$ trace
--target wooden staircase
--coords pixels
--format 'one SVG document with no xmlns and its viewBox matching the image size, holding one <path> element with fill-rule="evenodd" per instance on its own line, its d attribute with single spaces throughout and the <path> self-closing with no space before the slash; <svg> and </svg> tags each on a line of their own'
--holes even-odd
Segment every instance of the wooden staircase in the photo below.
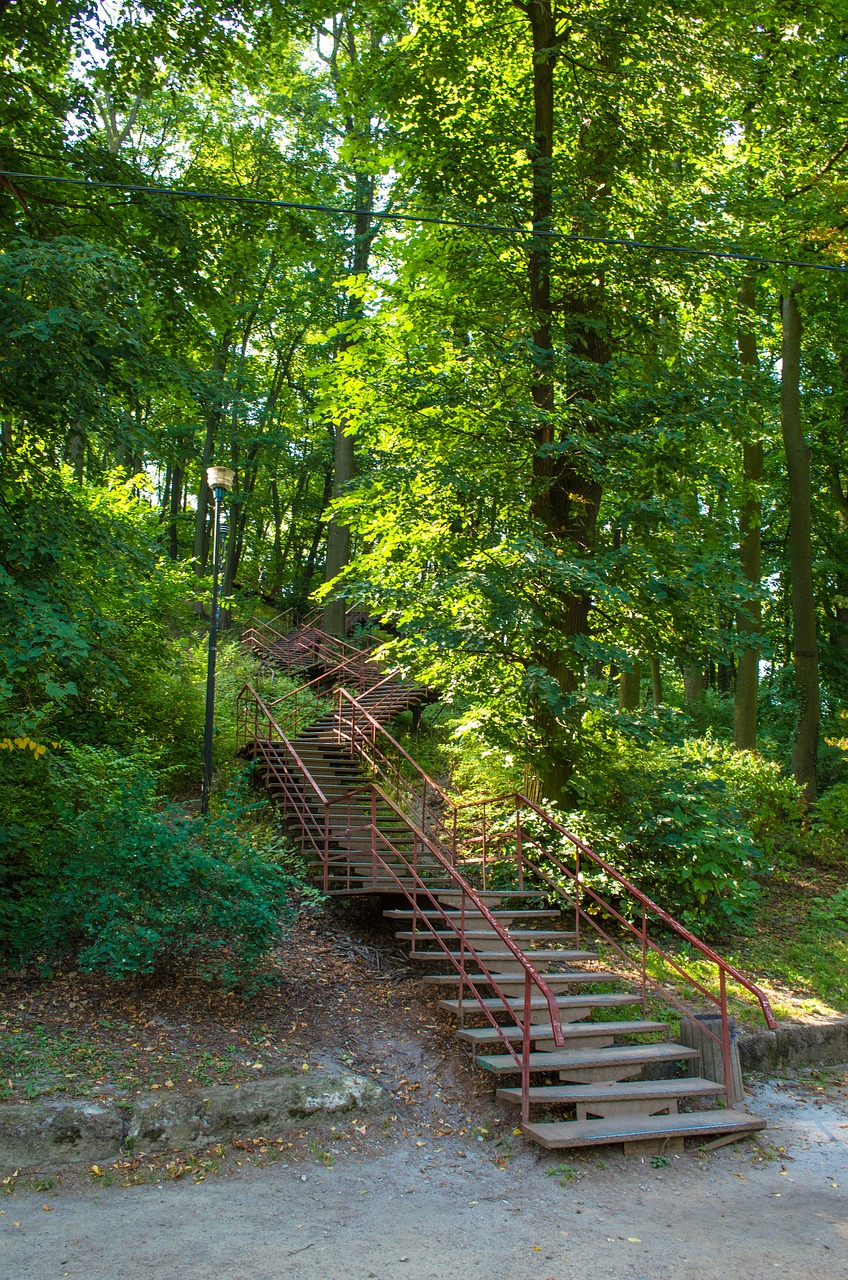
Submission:
<svg viewBox="0 0 848 1280">
<path fill-rule="evenodd" d="M 422 965 L 422 982 L 440 995 L 439 1006 L 456 1021 L 456 1037 L 471 1049 L 476 1065 L 497 1078 L 497 1097 L 520 1108 L 522 1132 L 544 1147 L 565 1148 L 617 1142 L 638 1153 L 681 1150 L 685 1137 L 729 1141 L 761 1129 L 765 1121 L 745 1111 L 727 1013 L 728 978 L 757 996 L 768 1026 L 776 1025 L 762 992 L 525 796 L 500 797 L 468 806 L 457 805 L 417 765 L 387 730 L 395 716 L 433 697 L 424 687 L 381 670 L 369 652 L 307 626 L 277 635 L 267 624 L 247 630 L 246 641 L 267 663 L 310 677 L 299 689 L 270 703 L 248 685 L 238 697 L 240 745 L 297 834 L 305 860 L 326 894 L 377 894 L 412 962 Z M 669 933 L 684 941 L 715 968 L 715 990 L 689 972 L 664 941 Z M 680 991 L 683 986 L 713 1008 L 714 1021 L 701 1021 Z M 602 898 L 594 883 L 598 871 L 617 888 L 613 901 Z M 668 1017 L 680 1014 L 680 1041 L 671 1039 Z M 669 975 L 663 983 L 650 973 L 649 957 Z M 325 696 L 324 708 L 315 716 L 316 694 Z"/>
</svg>

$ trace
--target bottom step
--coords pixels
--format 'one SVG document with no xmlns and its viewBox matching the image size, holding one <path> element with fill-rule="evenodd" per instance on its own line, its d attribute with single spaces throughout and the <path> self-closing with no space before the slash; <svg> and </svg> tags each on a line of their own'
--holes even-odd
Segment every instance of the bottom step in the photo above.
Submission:
<svg viewBox="0 0 848 1280">
<path fill-rule="evenodd" d="M 746 1112 L 734 1110 L 722 1110 L 678 1114 L 665 1116 L 648 1116 L 638 1115 L 580 1121 L 525 1123 L 521 1127 L 525 1135 L 547 1149 L 557 1149 L 634 1141 L 642 1142 L 653 1139 L 694 1137 L 716 1134 L 736 1133 L 740 1136 L 763 1129 L 766 1121 Z"/>
</svg>

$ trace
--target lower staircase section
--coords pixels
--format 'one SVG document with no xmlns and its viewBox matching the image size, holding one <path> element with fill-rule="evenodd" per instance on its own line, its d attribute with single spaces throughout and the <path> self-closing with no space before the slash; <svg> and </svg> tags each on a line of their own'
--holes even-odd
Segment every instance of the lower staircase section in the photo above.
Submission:
<svg viewBox="0 0 848 1280">
<path fill-rule="evenodd" d="M 483 808 L 482 835 L 469 837 L 466 816 L 416 765 L 387 731 L 392 719 L 432 697 L 422 686 L 380 670 L 370 655 L 324 638 L 311 626 L 307 637 L 284 636 L 265 649 L 265 660 L 310 677 L 300 689 L 269 704 L 247 685 L 238 698 L 240 744 L 300 841 L 305 862 L 326 894 L 375 896 L 431 991 L 480 1070 L 493 1076 L 498 1098 L 518 1108 L 523 1133 L 543 1147 L 556 1149 L 615 1143 L 637 1152 L 674 1152 L 688 1137 L 719 1144 L 763 1129 L 764 1121 L 745 1110 L 727 1010 L 727 980 L 732 978 L 758 997 L 768 1024 L 775 1025 L 766 999 L 756 987 L 524 796 L 511 797 L 515 822 L 494 853 L 492 825 Z M 679 938 L 715 968 L 716 990 L 688 972 L 678 958 L 655 938 L 648 922 Z M 617 897 L 609 903 L 591 885 L 596 866 L 616 883 Z M 664 985 L 649 974 L 648 957 L 661 957 L 674 981 Z M 711 1007 L 712 1017 L 699 1015 L 686 998 L 685 987 Z M 333 698 L 315 712 L 316 698 L 333 690 Z"/>
<path fill-rule="evenodd" d="M 499 893 L 480 893 L 480 898 L 511 939 L 544 976 L 557 1008 L 554 1020 L 547 1001 L 525 993 L 523 976 L 495 932 L 480 915 L 466 909 L 462 933 L 477 960 L 487 962 L 491 971 L 468 973 L 467 980 L 482 991 L 495 981 L 500 994 L 483 996 L 482 1008 L 499 1023 L 496 1029 L 482 1018 L 479 1002 L 468 998 L 462 978 L 430 939 L 446 936 L 437 913 L 390 907 L 384 916 L 397 926 L 396 938 L 411 943 L 410 958 L 430 970 L 423 981 L 434 988 L 457 988 L 457 994 L 438 1003 L 457 1022 L 456 1037 L 471 1048 L 476 1065 L 497 1078 L 497 1097 L 524 1110 L 523 1133 L 544 1147 L 557 1149 L 616 1143 L 642 1154 L 681 1151 L 684 1138 L 719 1139 L 745 1136 L 764 1127 L 764 1120 L 729 1104 L 724 1082 L 703 1075 L 699 1050 L 673 1040 L 666 1019 L 644 1016 L 642 994 L 627 989 L 618 973 L 604 971 L 600 954 L 575 947 L 575 931 L 567 929 L 560 912 L 523 893 L 514 907 Z M 519 1065 L 513 1052 L 503 1052 L 503 1041 L 529 1049 Z M 454 896 L 437 894 L 442 904 L 457 914 Z"/>
</svg>

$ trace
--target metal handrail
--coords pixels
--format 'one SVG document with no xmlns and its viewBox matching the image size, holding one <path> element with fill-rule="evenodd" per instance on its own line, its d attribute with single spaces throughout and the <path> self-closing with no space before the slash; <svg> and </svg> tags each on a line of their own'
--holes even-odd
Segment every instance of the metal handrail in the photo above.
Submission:
<svg viewBox="0 0 848 1280">
<path fill-rule="evenodd" d="M 323 804 L 327 804 L 327 799 L 295 749 L 286 737 L 282 729 L 260 696 L 248 682 L 244 684 L 237 697 L 237 704 L 243 701 L 245 695 L 250 695 L 253 699 L 257 708 L 263 712 L 270 726 L 276 730 L 280 740 L 284 743 L 298 767 Z M 241 746 L 247 745 L 246 741 L 242 741 Z M 237 730 L 237 742 L 239 741 L 238 728 Z M 255 740 L 258 741 L 258 733 Z"/>
<path fill-rule="evenodd" d="M 310 834 L 310 842 L 322 856 L 326 888 L 331 865 L 341 860 L 329 854 L 330 808 L 344 802 L 348 807 L 348 884 L 351 861 L 350 838 L 371 831 L 371 853 L 375 882 L 377 863 L 403 888 L 391 867 L 377 852 L 376 843 L 381 840 L 404 865 L 409 865 L 402 850 L 397 849 L 376 824 L 377 803 L 387 805 L 412 835 L 414 849 L 425 848 L 443 873 L 475 904 L 473 909 L 495 928 L 496 933 L 545 997 L 550 1009 L 554 1043 L 563 1043 L 558 1008 L 545 981 L 503 929 L 456 866 L 459 859 L 457 832 L 459 813 L 478 809 L 482 815 L 482 835 L 469 842 L 482 845 L 483 887 L 485 891 L 489 845 L 500 843 L 498 834 L 487 832 L 488 811 L 500 806 L 499 818 L 509 825 L 500 835 L 510 840 L 514 823 L 515 850 L 512 856 L 521 889 L 527 869 L 549 890 L 563 896 L 574 909 L 578 947 L 581 922 L 586 924 L 630 965 L 634 959 L 585 907 L 587 899 L 616 921 L 639 942 L 643 1010 L 649 985 L 683 1013 L 690 1012 L 667 987 L 647 974 L 647 953 L 659 955 L 689 986 L 721 1010 L 721 1037 L 704 1027 L 704 1032 L 722 1046 L 729 1105 L 731 1088 L 729 1019 L 727 1009 L 727 981 L 729 977 L 757 999 L 768 1027 L 774 1029 L 777 1024 L 765 993 L 552 816 L 522 792 L 509 792 L 475 801 L 455 801 L 418 764 L 384 726 L 376 714 L 381 704 L 369 710 L 346 687 L 337 688 L 333 716 L 338 743 L 345 741 L 356 755 L 383 777 L 388 766 L 400 792 L 400 783 L 421 809 L 421 825 L 395 803 L 375 780 L 328 800 L 310 775 L 268 708 L 249 685 L 241 692 L 251 693 L 324 807 L 323 851 Z M 718 969 L 719 989 L 718 997 L 648 935 L 647 924 L 649 914 Z M 641 928 L 586 883 L 583 873 L 586 863 L 602 871 L 641 908 Z M 521 814 L 528 811 L 541 820 L 554 835 L 569 842 L 576 852 L 576 866 L 570 867 L 522 825 Z M 351 798 L 363 794 L 371 794 L 372 822 L 352 828 Z M 573 899 L 566 892 L 565 885 L 528 853 L 536 845 L 546 865 L 573 887 Z M 315 825 L 314 815 L 297 804 L 296 788 L 291 795 L 303 826 Z M 522 1107 L 526 1104 L 529 1070 L 526 1053 L 522 1068 Z M 368 692 L 393 684 L 398 676 L 394 671 L 368 688 Z M 405 777 L 384 747 L 408 764 L 412 778 Z M 403 890 L 413 905 L 413 950 L 418 915 L 415 896 Z M 428 806 L 428 790 L 448 817 Z M 472 982 L 468 986 L 482 1010 L 490 1016 Z M 426 822 L 439 828 L 439 841 L 425 831 Z M 462 935 L 460 955 L 475 954 Z M 341 673 L 347 664 L 344 660 L 321 678 Z M 460 1009 L 466 976 L 461 970 Z M 424 787 L 421 797 L 415 793 L 415 779 Z M 529 1004 L 525 1004 L 525 1019 L 529 1022 Z M 518 1059 L 505 1037 L 501 1034 L 514 1058 Z M 527 1049 L 529 1034 L 522 1038 Z M 439 914 L 447 914 L 436 904 Z"/>
<path fill-rule="evenodd" d="M 587 858 L 602 870 L 647 911 L 656 916 L 669 929 L 693 947 L 757 999 L 767 1025 L 772 1030 L 777 1024 L 767 997 L 759 987 L 667 912 L 599 855 L 537 804 L 522 793 L 511 792 L 468 802 L 456 802 L 423 770 L 387 730 L 347 690 L 339 689 L 336 694 L 355 705 L 357 716 L 362 716 L 385 741 L 406 760 L 425 786 L 433 790 L 454 814 L 475 808 L 486 807 L 509 800 L 517 814 L 521 808 L 529 808 L 561 836 L 569 840 Z M 695 978 L 680 971 L 695 987 L 714 1002 L 719 1003 Z M 596 895 L 599 905 L 618 915 L 610 904 Z M 450 831 L 450 822 L 439 821 L 445 833 Z M 668 954 L 650 942 L 649 947 L 661 954 Z M 554 856 L 545 850 L 545 857 Z M 668 955 L 669 963 L 676 963 Z"/>
</svg>

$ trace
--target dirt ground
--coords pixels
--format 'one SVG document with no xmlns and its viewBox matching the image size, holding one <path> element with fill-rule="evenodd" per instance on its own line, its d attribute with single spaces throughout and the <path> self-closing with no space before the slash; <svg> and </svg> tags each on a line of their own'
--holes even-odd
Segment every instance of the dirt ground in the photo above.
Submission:
<svg viewBox="0 0 848 1280">
<path fill-rule="evenodd" d="M 706 1153 L 693 1146 L 681 1157 L 625 1159 L 619 1147 L 577 1153 L 544 1153 L 515 1133 L 515 1112 L 494 1100 L 491 1084 L 473 1069 L 392 938 L 355 911 L 315 929 L 303 920 L 277 986 L 256 1001 L 214 998 L 197 984 L 138 984 L 118 992 L 73 974 L 6 990 L 7 1097 L 81 1095 L 119 1098 L 143 1087 L 174 1088 L 324 1066 L 349 1066 L 382 1082 L 392 1101 L 387 1115 L 259 1141 L 225 1144 L 184 1155 L 130 1156 L 111 1165 L 7 1173 L 0 1181 L 0 1280 L 170 1280 L 173 1276 L 196 1280 L 398 1280 L 738 1280 L 848 1280 L 848 1065 L 754 1084 L 750 1106 L 769 1120 L 763 1136 Z M 79 1060 L 63 1060 L 55 1041 L 81 1045 Z"/>
<path fill-rule="evenodd" d="M 758 1085 L 751 1104 L 768 1115 L 770 1127 L 761 1143 L 744 1142 L 703 1156 L 692 1150 L 658 1168 L 647 1158 L 624 1159 L 615 1149 L 566 1158 L 540 1152 L 517 1139 L 508 1160 L 498 1159 L 490 1141 L 454 1135 L 383 1133 L 369 1152 L 349 1152 L 328 1166 L 307 1152 L 269 1167 L 226 1167 L 218 1176 L 126 1187 L 74 1180 L 48 1193 L 17 1189 L 0 1203 L 0 1277 L 4 1280 L 96 1280 L 118 1276 L 125 1280 L 275 1280 L 294 1276 L 302 1280 L 573 1280 L 765 1280 L 776 1275 L 796 1280 L 843 1280 L 848 1274 L 848 1105 L 836 1089 L 817 1095 L 795 1081 Z"/>
</svg>

